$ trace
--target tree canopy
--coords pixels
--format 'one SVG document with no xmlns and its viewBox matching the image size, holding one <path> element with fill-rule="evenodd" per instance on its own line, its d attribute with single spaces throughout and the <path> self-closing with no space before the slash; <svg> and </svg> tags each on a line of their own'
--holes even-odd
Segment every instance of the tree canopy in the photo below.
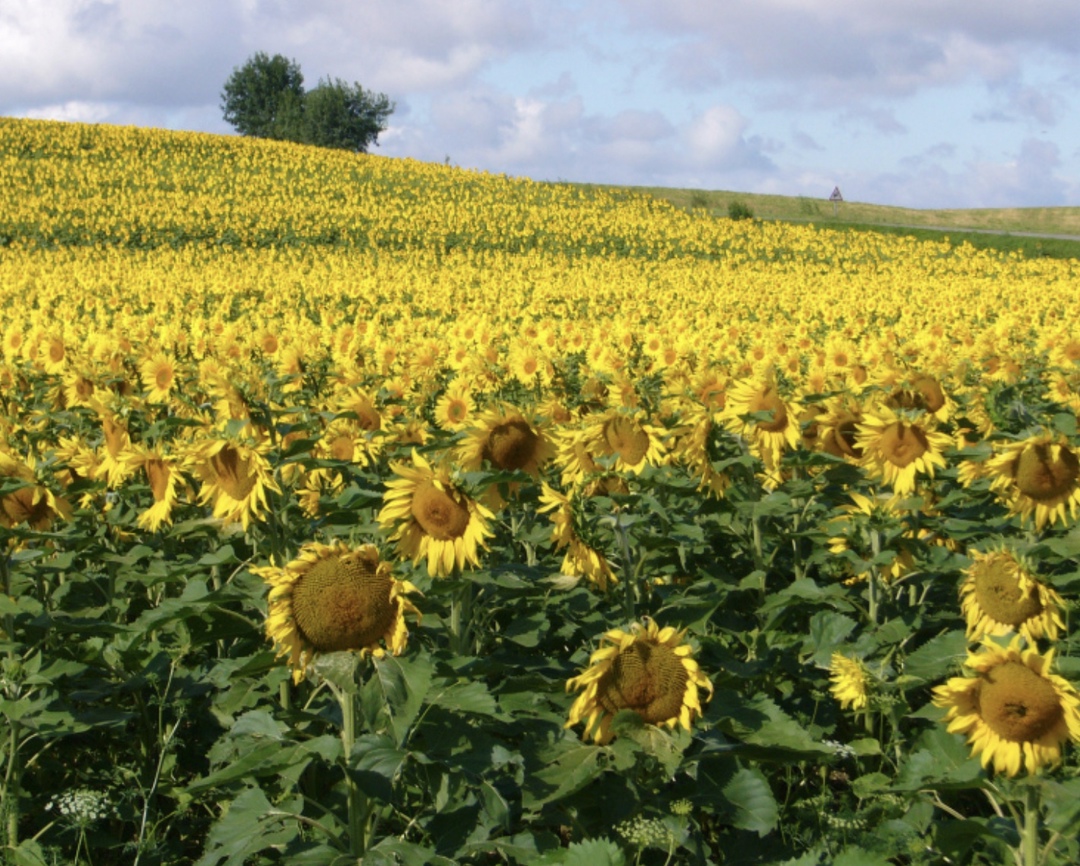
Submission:
<svg viewBox="0 0 1080 866">
<path fill-rule="evenodd" d="M 224 119 L 243 135 L 292 141 L 365 153 L 387 127 L 387 119 L 396 107 L 387 95 L 364 89 L 359 83 L 350 84 L 338 78 L 321 80 L 315 88 L 304 91 L 302 71 L 297 63 L 278 54 L 272 57 L 258 51 L 243 66 L 235 68 L 225 84 L 221 96 Z"/>
</svg>

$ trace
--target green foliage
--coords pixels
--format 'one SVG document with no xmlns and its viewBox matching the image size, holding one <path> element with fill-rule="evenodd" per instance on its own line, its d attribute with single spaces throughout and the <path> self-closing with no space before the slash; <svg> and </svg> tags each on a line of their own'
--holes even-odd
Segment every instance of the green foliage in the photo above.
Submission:
<svg viewBox="0 0 1080 866">
<path fill-rule="evenodd" d="M 370 145 L 377 142 L 378 135 L 386 129 L 386 120 L 395 107 L 387 95 L 366 90 L 358 84 L 350 85 L 339 79 L 326 79 L 304 95 L 301 137 L 294 139 L 313 145 L 366 153 Z"/>
<path fill-rule="evenodd" d="M 303 76 L 297 63 L 280 55 L 269 56 L 263 52 L 257 52 L 243 66 L 235 68 L 223 86 L 221 106 L 225 120 L 243 135 L 265 138 L 295 140 L 302 128 Z"/>
<path fill-rule="evenodd" d="M 750 206 L 743 201 L 737 199 L 729 202 L 728 207 L 728 217 L 733 220 L 749 220 L 754 218 L 754 213 Z"/>
<path fill-rule="evenodd" d="M 298 64 L 279 55 L 269 56 L 259 51 L 242 66 L 235 69 L 225 83 L 222 94 L 222 108 L 225 120 L 244 135 L 292 141 L 324 147 L 365 153 L 386 128 L 386 121 L 395 108 L 388 96 L 339 79 L 325 78 L 314 88 L 305 92 L 302 86 L 303 77 Z"/>
</svg>

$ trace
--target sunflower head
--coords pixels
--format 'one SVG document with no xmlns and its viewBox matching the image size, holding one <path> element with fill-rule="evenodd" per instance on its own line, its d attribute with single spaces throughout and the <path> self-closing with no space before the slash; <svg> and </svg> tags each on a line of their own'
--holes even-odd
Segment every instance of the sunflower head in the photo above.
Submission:
<svg viewBox="0 0 1080 866">
<path fill-rule="evenodd" d="M 354 549 L 337 540 L 332 546 L 314 542 L 305 545 L 298 557 L 283 568 L 265 567 L 251 569 L 271 586 L 266 630 L 283 655 L 288 655 L 295 683 L 302 680 L 308 666 L 318 653 L 350 651 L 381 656 L 388 651 L 397 656 L 404 650 L 408 634 L 404 618 L 405 613 L 419 613 L 404 594 L 416 590 L 410 583 L 393 579 L 389 563 L 381 562 L 375 545 L 367 544 Z"/>
<path fill-rule="evenodd" d="M 1043 637 L 1056 640 L 1064 625 L 1060 612 L 1064 604 L 1057 592 L 1037 579 L 1031 565 L 1005 546 L 985 552 L 972 551 L 973 564 L 964 571 L 965 579 L 960 588 L 962 612 L 967 622 L 967 632 L 969 640 L 981 640 L 984 635 L 1002 636 L 1017 631 L 1032 643 Z"/>
<path fill-rule="evenodd" d="M 463 569 L 466 563 L 479 565 L 479 549 L 486 546 L 486 539 L 492 535 L 487 522 L 495 517 L 484 505 L 468 496 L 452 481 L 446 468 L 435 469 L 415 450 L 412 465 L 392 462 L 390 467 L 396 477 L 386 484 L 387 490 L 378 518 L 381 525 L 392 532 L 400 555 L 413 558 L 415 564 L 426 557 L 430 577 L 450 576 L 456 568 Z"/>
<path fill-rule="evenodd" d="M 887 406 L 881 406 L 875 411 L 867 411 L 858 424 L 854 447 L 862 450 L 860 463 L 871 475 L 891 485 L 897 494 L 904 495 L 914 492 L 917 475 L 933 476 L 936 468 L 944 468 L 946 463 L 942 452 L 953 445 L 950 437 L 933 429 L 928 415 L 914 417 L 895 412 Z"/>
<path fill-rule="evenodd" d="M 628 631 L 613 629 L 603 635 L 600 648 L 591 655 L 589 669 L 567 681 L 567 690 L 582 690 L 572 706 L 566 728 L 586 721 L 586 735 L 601 745 L 613 738 L 612 722 L 618 711 L 629 710 L 638 714 L 645 723 L 673 728 L 680 723 L 687 731 L 701 711 L 698 689 L 705 689 L 711 695 L 712 685 L 692 658 L 690 645 L 683 642 L 684 633 L 670 627 L 659 628 L 653 620 L 645 619 L 644 624 L 634 623 Z"/>
<path fill-rule="evenodd" d="M 1046 433 L 1007 445 L 1002 452 L 987 462 L 987 470 L 994 478 L 991 487 L 1003 498 L 1010 509 L 1024 520 L 1034 517 L 1037 531 L 1058 521 L 1065 525 L 1076 518 L 1080 503 L 1080 460 L 1075 449 L 1063 438 Z"/>
<path fill-rule="evenodd" d="M 832 654 L 830 665 L 830 691 L 840 704 L 842 709 L 862 710 L 868 706 L 871 683 L 870 675 L 861 661 L 846 656 L 838 652 Z"/>
<path fill-rule="evenodd" d="M 554 454 L 554 449 L 546 434 L 531 422 L 518 410 L 509 405 L 482 413 L 474 426 L 467 433 L 460 452 L 462 464 L 466 470 L 479 469 L 484 462 L 498 469 L 508 471 L 522 470 L 536 477 L 540 467 Z"/>
<path fill-rule="evenodd" d="M 1004 647 L 987 637 L 976 652 L 970 653 L 965 663 L 970 675 L 954 678 L 934 689 L 933 704 L 949 709 L 945 718 L 949 731 L 966 734 L 974 756 L 979 755 L 984 768 L 992 764 L 995 770 L 1014 777 L 1024 769 L 1031 774 L 1060 760 L 1064 742 L 1080 740 L 1080 695 L 1068 680 L 1050 673 L 1053 650 L 1042 656 L 1036 649 L 1023 649 L 1024 637 L 1017 635 Z"/>
</svg>

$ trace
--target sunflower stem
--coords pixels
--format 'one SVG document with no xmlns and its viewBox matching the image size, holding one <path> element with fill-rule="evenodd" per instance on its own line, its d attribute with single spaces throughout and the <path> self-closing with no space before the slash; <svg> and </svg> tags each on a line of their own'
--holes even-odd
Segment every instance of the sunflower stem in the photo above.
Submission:
<svg viewBox="0 0 1080 866">
<path fill-rule="evenodd" d="M 355 742 L 356 724 L 356 695 L 332 686 L 333 691 L 339 702 L 342 712 L 342 721 L 341 736 L 343 751 L 347 799 L 350 854 L 358 859 L 362 857 L 366 848 L 365 832 L 367 821 L 367 806 L 366 799 L 349 771 Z"/>
<path fill-rule="evenodd" d="M 628 622 L 634 621 L 636 612 L 636 572 L 630 547 L 627 527 L 622 518 L 622 513 L 617 513 L 613 520 L 613 526 L 619 542 L 620 551 L 623 562 L 625 582 L 624 601 L 624 615 Z"/>
<path fill-rule="evenodd" d="M 879 574 L 878 567 L 875 563 L 871 568 L 868 578 L 868 614 L 871 625 L 876 625 L 878 600 L 877 595 L 877 586 Z M 881 544 L 880 533 L 876 530 L 871 530 L 871 546 L 875 561 L 881 550 Z"/>
<path fill-rule="evenodd" d="M 1039 860 L 1039 786 L 1030 782 L 1025 789 L 1024 822 L 1021 835 L 1022 866 L 1038 866 Z"/>
<path fill-rule="evenodd" d="M 472 628 L 471 623 L 473 592 L 472 582 L 462 579 L 451 600 L 450 621 L 450 648 L 457 655 L 464 654 L 467 650 Z"/>
</svg>

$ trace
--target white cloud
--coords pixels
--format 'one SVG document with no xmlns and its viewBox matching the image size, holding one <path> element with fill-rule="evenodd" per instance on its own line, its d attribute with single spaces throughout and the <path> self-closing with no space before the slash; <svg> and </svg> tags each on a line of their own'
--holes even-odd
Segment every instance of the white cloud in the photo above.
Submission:
<svg viewBox="0 0 1080 866">
<path fill-rule="evenodd" d="M 670 42 L 668 72 L 676 83 L 693 90 L 731 78 L 762 78 L 788 90 L 790 98 L 842 100 L 858 94 L 909 93 L 919 87 L 959 82 L 975 77 L 997 81 L 1017 73 L 1021 48 L 1036 48 L 1064 55 L 1080 55 L 1075 33 L 1080 29 L 1080 6 L 1071 0 L 914 0 L 873 3 L 862 0 L 727 0 L 723 3 L 703 3 L 698 0 L 670 0 L 662 5 L 649 0 L 621 0 L 621 4 L 641 34 L 662 34 Z"/>
</svg>

